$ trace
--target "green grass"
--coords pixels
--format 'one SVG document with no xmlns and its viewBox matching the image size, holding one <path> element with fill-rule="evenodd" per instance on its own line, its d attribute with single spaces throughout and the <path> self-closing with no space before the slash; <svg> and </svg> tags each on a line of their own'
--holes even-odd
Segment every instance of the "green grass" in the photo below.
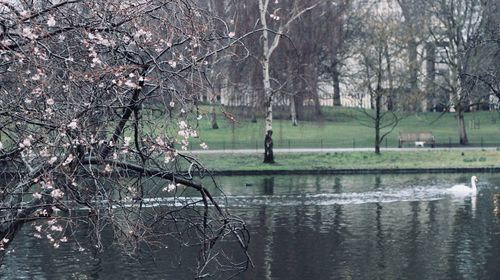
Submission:
<svg viewBox="0 0 500 280">
<path fill-rule="evenodd" d="M 329 121 L 320 121 L 316 122 L 306 121 L 299 122 L 299 126 L 293 127 L 289 120 L 274 120 L 273 125 L 275 148 L 311 147 L 373 147 L 374 129 L 369 127 L 362 126 L 359 120 L 363 115 L 359 110 L 347 108 L 323 108 L 325 117 Z M 216 130 L 211 129 L 207 115 L 199 123 L 200 141 L 206 142 L 211 149 L 253 149 L 262 146 L 264 131 L 264 120 L 260 119 L 254 124 L 247 119 L 241 118 L 235 113 L 238 121 L 234 124 L 228 121 L 222 116 L 218 116 L 218 124 L 220 128 Z M 387 140 L 383 142 L 381 146 L 396 147 L 398 139 L 398 132 L 407 132 L 430 131 L 434 134 L 437 143 L 444 145 L 458 143 L 457 124 L 453 113 L 417 113 L 404 118 L 392 133 L 387 136 Z M 482 144 L 486 146 L 500 146 L 500 121 L 498 112 L 494 111 L 467 112 L 465 116 L 469 140 L 471 144 L 478 146 Z M 471 127 L 471 120 L 475 120 L 476 128 Z M 194 140 L 192 148 L 196 149 L 198 142 Z M 202 111 L 208 113 L 208 108 L 204 107 Z"/>
<path fill-rule="evenodd" d="M 320 153 L 283 153 L 275 155 L 277 164 L 262 164 L 263 156 L 259 154 L 204 154 L 196 156 L 212 170 L 305 170 L 338 169 L 367 169 L 376 168 L 385 169 L 408 168 L 448 168 L 485 167 L 500 167 L 500 151 L 482 150 L 465 151 L 463 156 L 461 151 L 442 151 L 433 150 L 429 151 L 410 151 L 398 152 L 388 151 L 378 155 L 371 152 Z"/>
</svg>

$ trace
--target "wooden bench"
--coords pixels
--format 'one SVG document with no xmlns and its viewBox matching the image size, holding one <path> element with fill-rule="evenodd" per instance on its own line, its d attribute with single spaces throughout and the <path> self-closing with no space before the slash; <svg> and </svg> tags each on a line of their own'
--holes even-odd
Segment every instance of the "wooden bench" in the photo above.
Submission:
<svg viewBox="0 0 500 280">
<path fill-rule="evenodd" d="M 424 147 L 425 144 L 430 145 L 434 148 L 435 144 L 435 138 L 432 133 L 433 132 L 400 132 L 399 135 L 398 147 L 400 148 L 402 147 L 404 143 L 415 143 L 416 148 L 417 147 Z"/>
</svg>

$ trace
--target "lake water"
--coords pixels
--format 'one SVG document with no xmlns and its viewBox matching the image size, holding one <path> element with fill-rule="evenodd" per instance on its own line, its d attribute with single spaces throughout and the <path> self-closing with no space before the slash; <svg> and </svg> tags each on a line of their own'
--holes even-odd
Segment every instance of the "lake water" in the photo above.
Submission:
<svg viewBox="0 0 500 280">
<path fill-rule="evenodd" d="M 312 176 L 222 177 L 218 179 L 228 195 L 227 204 L 234 213 L 246 220 L 251 233 L 250 253 L 255 267 L 236 279 L 451 279 L 500 279 L 500 175 L 479 173 L 478 197 L 455 197 L 445 193 L 446 188 L 459 183 L 469 184 L 471 174 L 439 174 L 413 175 Z M 152 256 L 144 255 L 138 259 L 129 257 L 110 246 L 103 254 L 95 255 L 92 250 L 78 251 L 79 245 L 70 242 L 54 250 L 47 241 L 34 238 L 26 225 L 9 248 L 9 253 L 0 269 L 0 279 L 191 279 L 190 271 L 175 269 L 173 260 L 165 258 L 161 251 Z"/>
</svg>

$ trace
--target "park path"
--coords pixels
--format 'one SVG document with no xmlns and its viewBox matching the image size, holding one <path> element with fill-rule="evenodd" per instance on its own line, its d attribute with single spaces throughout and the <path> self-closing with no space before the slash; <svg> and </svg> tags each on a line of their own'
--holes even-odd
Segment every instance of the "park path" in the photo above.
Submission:
<svg viewBox="0 0 500 280">
<path fill-rule="evenodd" d="M 374 147 L 368 148 L 290 148 L 292 149 L 284 148 L 275 148 L 273 153 L 313 153 L 356 152 L 370 152 L 374 151 Z M 459 151 L 486 150 L 493 151 L 498 149 L 495 147 L 455 147 L 451 148 L 447 147 L 440 147 L 438 148 L 381 148 L 381 152 L 388 151 L 415 151 L 419 152 L 432 151 Z M 192 150 L 188 152 L 195 154 L 259 154 L 264 153 L 263 147 L 262 149 L 241 149 L 209 150 Z"/>
</svg>

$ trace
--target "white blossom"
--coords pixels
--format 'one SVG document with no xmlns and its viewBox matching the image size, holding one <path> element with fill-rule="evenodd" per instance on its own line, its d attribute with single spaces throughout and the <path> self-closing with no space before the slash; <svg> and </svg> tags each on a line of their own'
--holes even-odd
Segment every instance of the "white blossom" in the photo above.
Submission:
<svg viewBox="0 0 500 280">
<path fill-rule="evenodd" d="M 52 165 L 53 163 L 57 161 L 58 158 L 55 156 L 54 156 L 50 158 L 48 162 L 48 163 Z"/>
<path fill-rule="evenodd" d="M 78 126 L 77 121 L 78 120 L 74 119 L 66 126 L 69 128 L 73 129 L 77 129 Z"/>
<path fill-rule="evenodd" d="M 63 197 L 64 196 L 64 192 L 62 192 L 62 191 L 58 189 L 54 189 L 53 191 L 52 189 L 51 196 L 54 198 L 58 199 Z"/>
<path fill-rule="evenodd" d="M 51 27 L 55 26 L 56 22 L 54 17 L 51 15 L 48 17 L 47 24 L 50 28 Z"/>
<path fill-rule="evenodd" d="M 124 138 L 124 144 L 122 144 L 126 147 L 128 147 L 130 145 L 131 137 L 127 137 L 129 136 L 125 137 Z"/>
<path fill-rule="evenodd" d="M 19 144 L 19 145 L 21 148 L 30 147 L 31 145 L 32 136 L 30 134 L 30 136 L 24 139 L 22 143 Z"/>
<path fill-rule="evenodd" d="M 72 162 L 74 158 L 75 157 L 71 154 L 70 154 L 63 163 L 62 165 L 65 166 Z"/>
<path fill-rule="evenodd" d="M 176 68 L 177 64 L 178 63 L 174 60 L 169 60 L 168 63 L 172 68 Z"/>
<path fill-rule="evenodd" d="M 58 225 L 52 225 L 50 229 L 53 231 L 55 231 L 62 232 L 63 230 L 62 226 Z"/>
<path fill-rule="evenodd" d="M 125 83 L 126 86 L 132 88 L 137 89 L 141 87 L 139 85 L 135 83 L 130 80 L 127 80 Z"/>
<path fill-rule="evenodd" d="M 169 192 L 169 193 L 174 191 L 176 187 L 175 184 L 171 183 L 164 188 L 163 189 L 164 192 Z"/>
<path fill-rule="evenodd" d="M 112 169 L 111 165 L 107 164 L 105 167 L 104 171 L 109 173 L 113 171 L 113 167 Z"/>
</svg>

